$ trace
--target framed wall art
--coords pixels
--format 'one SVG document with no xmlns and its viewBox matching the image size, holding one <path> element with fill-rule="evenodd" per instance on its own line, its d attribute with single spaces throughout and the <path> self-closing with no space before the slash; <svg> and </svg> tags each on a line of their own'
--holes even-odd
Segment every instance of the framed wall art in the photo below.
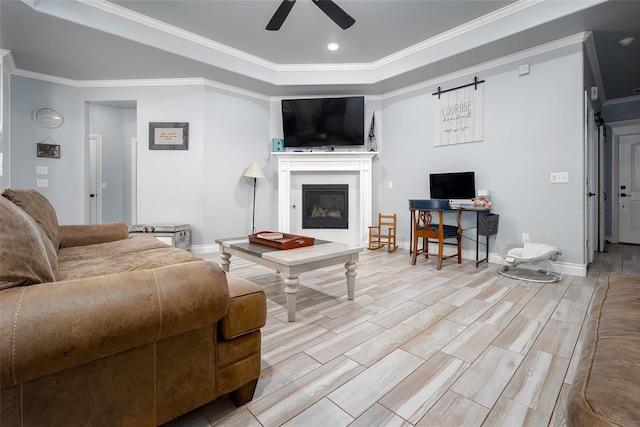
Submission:
<svg viewBox="0 0 640 427">
<path fill-rule="evenodd" d="M 52 158 L 60 158 L 60 145 L 56 144 L 37 143 L 37 157 Z"/>
<path fill-rule="evenodd" d="M 149 122 L 149 150 L 188 150 L 188 122 Z"/>
</svg>

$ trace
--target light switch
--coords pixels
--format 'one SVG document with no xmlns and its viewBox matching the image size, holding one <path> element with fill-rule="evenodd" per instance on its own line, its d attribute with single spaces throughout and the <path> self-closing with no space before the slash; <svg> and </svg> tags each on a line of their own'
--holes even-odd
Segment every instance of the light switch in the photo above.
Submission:
<svg viewBox="0 0 640 427">
<path fill-rule="evenodd" d="M 48 179 L 37 179 L 36 182 L 36 186 L 39 187 L 48 187 Z"/>
<path fill-rule="evenodd" d="M 36 169 L 36 174 L 43 175 L 47 175 L 48 173 L 48 167 L 46 166 L 37 166 Z"/>
</svg>

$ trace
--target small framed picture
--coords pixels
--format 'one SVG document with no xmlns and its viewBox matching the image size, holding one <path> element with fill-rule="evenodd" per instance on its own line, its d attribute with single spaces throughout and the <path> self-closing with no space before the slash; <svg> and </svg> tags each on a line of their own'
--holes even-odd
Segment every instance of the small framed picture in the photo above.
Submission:
<svg viewBox="0 0 640 427">
<path fill-rule="evenodd" d="M 149 150 L 188 150 L 188 122 L 149 122 Z"/>
<path fill-rule="evenodd" d="M 60 145 L 55 144 L 37 143 L 37 157 L 52 158 L 60 158 Z"/>
</svg>

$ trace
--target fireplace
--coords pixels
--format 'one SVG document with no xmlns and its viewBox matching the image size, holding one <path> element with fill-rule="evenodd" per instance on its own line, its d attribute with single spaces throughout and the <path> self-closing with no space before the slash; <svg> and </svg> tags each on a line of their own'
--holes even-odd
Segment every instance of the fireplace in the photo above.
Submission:
<svg viewBox="0 0 640 427">
<path fill-rule="evenodd" d="M 349 199 L 348 190 L 348 185 L 344 184 L 323 184 L 319 185 L 302 185 L 302 229 L 348 229 L 348 203 Z"/>
</svg>

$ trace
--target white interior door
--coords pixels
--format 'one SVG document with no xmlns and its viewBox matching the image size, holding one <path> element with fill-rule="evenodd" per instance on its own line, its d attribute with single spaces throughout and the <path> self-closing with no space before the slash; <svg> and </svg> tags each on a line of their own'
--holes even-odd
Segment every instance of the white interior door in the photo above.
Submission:
<svg viewBox="0 0 640 427">
<path fill-rule="evenodd" d="M 88 198 L 89 202 L 89 220 L 91 224 L 102 223 L 102 136 L 98 135 L 90 135 L 89 145 L 90 177 L 90 181 Z"/>
<path fill-rule="evenodd" d="M 605 248 L 605 201 L 607 196 L 605 192 L 605 178 L 604 147 L 604 141 L 605 137 L 604 132 L 604 126 L 599 126 L 598 139 L 598 197 L 598 217 L 599 221 L 598 232 L 598 252 L 604 252 Z"/>
<path fill-rule="evenodd" d="M 585 259 L 587 263 L 592 263 L 594 258 L 595 242 L 597 238 L 596 228 L 598 224 L 597 218 L 597 205 L 594 200 L 594 197 L 597 192 L 596 187 L 598 182 L 594 179 L 596 166 L 595 157 L 595 140 L 596 136 L 594 111 L 589 100 L 586 90 L 584 95 L 585 109 L 585 128 L 584 135 L 585 145 L 584 160 L 585 180 L 584 184 L 585 196 L 584 212 L 585 216 L 585 224 L 584 228 L 585 242 Z"/>
<path fill-rule="evenodd" d="M 619 242 L 625 243 L 640 244 L 640 134 L 626 135 L 619 137 L 619 178 L 618 182 L 619 224 Z"/>
</svg>

